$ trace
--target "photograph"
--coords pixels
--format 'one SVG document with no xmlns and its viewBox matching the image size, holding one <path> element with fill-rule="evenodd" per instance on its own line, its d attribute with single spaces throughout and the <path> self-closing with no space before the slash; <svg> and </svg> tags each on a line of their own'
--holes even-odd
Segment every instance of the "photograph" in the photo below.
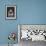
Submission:
<svg viewBox="0 0 46 46">
<path fill-rule="evenodd" d="M 16 5 L 6 5 L 6 19 L 16 19 Z"/>
</svg>

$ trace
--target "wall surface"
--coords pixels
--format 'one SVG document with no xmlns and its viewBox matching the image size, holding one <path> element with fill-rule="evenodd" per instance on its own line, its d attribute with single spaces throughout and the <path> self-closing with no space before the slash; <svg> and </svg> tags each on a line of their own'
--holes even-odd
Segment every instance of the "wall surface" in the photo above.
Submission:
<svg viewBox="0 0 46 46">
<path fill-rule="evenodd" d="M 7 44 L 8 43 L 8 39 L 7 38 L 9 33 L 12 32 L 16 32 L 16 35 L 18 31 L 17 26 L 19 24 L 46 24 L 46 0 L 0 0 L 0 44 Z M 8 4 L 15 4 L 17 8 L 17 19 L 15 20 L 5 20 L 5 5 L 7 5 Z M 16 38 L 16 44 L 18 42 Z"/>
</svg>

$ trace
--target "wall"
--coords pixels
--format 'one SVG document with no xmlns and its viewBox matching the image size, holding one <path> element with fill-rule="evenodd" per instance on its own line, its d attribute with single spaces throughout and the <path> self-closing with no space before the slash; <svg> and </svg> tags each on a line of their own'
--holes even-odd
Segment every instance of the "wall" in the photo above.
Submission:
<svg viewBox="0 0 46 46">
<path fill-rule="evenodd" d="M 8 38 L 7 40 L 8 35 L 10 32 L 14 32 L 15 30 L 16 34 L 18 32 L 17 27 L 18 24 L 46 24 L 46 0 L 7 0 L 3 1 L 5 0 L 0 0 L 0 44 L 7 44 L 8 42 Z M 15 20 L 5 20 L 5 3 L 6 5 L 9 4 L 16 4 L 17 10 L 17 19 Z M 17 44 L 17 40 L 16 38 L 16 42 Z"/>
<path fill-rule="evenodd" d="M 23 24 L 46 24 L 46 0 L 24 0 L 26 1 L 22 0 L 24 1 L 20 1 L 20 10 L 21 8 L 20 13 L 21 13 L 20 16 L 20 23 Z"/>
</svg>

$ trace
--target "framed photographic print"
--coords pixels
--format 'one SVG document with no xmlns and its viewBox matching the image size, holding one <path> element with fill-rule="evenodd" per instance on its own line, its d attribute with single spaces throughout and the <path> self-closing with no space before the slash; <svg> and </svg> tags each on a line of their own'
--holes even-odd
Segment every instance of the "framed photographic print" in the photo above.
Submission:
<svg viewBox="0 0 46 46">
<path fill-rule="evenodd" d="M 6 19 L 16 19 L 16 5 L 6 5 Z"/>
</svg>

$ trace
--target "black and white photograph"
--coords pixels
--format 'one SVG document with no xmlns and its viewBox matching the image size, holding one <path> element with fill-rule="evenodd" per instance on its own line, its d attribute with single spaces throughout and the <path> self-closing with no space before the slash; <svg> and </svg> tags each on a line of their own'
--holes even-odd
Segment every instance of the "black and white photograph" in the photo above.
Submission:
<svg viewBox="0 0 46 46">
<path fill-rule="evenodd" d="M 16 19 L 16 5 L 6 5 L 6 19 Z"/>
</svg>

